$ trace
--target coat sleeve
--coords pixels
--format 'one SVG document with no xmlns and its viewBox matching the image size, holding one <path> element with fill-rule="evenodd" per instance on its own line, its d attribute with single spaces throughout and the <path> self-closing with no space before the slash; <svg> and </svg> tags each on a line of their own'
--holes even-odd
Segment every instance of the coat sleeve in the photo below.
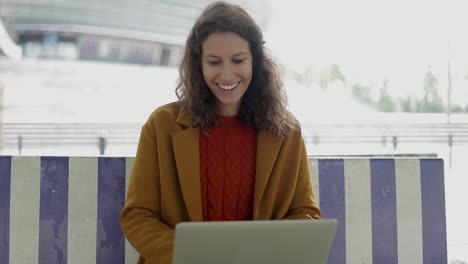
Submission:
<svg viewBox="0 0 468 264">
<path fill-rule="evenodd" d="M 174 230 L 161 221 L 160 212 L 161 205 L 160 194 L 160 180 L 158 160 L 156 129 L 150 121 L 143 126 L 140 138 L 136 157 L 130 181 L 125 205 L 121 213 L 120 220 L 123 231 L 128 240 L 144 259 L 146 263 L 159 263 L 168 264 L 172 263 L 172 258 L 174 239 Z"/>
<path fill-rule="evenodd" d="M 290 206 L 287 214 L 285 219 L 320 219 L 322 216 L 314 197 L 308 160 L 305 146 L 303 138 L 301 136 L 300 151 L 300 160 L 298 173 L 297 178 L 296 186 Z"/>
</svg>

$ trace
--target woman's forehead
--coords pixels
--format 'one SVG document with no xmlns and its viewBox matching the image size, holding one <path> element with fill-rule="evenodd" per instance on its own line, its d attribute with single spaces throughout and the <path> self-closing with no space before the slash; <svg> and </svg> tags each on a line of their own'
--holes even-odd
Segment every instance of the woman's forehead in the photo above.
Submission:
<svg viewBox="0 0 468 264">
<path fill-rule="evenodd" d="M 202 52 L 204 56 L 214 56 L 218 57 L 223 56 L 235 56 L 245 54 L 249 54 L 250 50 L 249 43 L 239 35 L 235 33 L 229 32 L 217 32 L 209 35 L 203 43 L 202 46 Z"/>
</svg>

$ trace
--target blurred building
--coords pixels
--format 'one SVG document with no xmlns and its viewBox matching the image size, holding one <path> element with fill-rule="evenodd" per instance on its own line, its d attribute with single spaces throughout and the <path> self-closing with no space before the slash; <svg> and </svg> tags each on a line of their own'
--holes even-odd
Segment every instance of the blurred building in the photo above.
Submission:
<svg viewBox="0 0 468 264">
<path fill-rule="evenodd" d="M 14 42 L 22 46 L 24 58 L 44 58 L 96 60 L 145 64 L 166 65 L 175 65 L 179 62 L 186 37 L 195 19 L 210 0 L 156 0 L 152 1 L 144 0 L 131 1 L 125 0 L 31 0 L 27 1 L 15 0 L 0 0 L 0 17 L 8 33 Z"/>
<path fill-rule="evenodd" d="M 172 66 L 177 65 L 181 58 L 186 38 L 195 20 L 205 6 L 214 0 L 110 0 L 0 0 L 0 19 L 3 23 L 8 34 L 14 42 L 22 47 L 22 54 L 24 58 L 42 58 L 91 60 Z M 242 0 L 230 0 L 247 8 L 262 27 L 266 25 L 269 15 L 270 5 L 267 0 L 246 1 Z"/>
</svg>

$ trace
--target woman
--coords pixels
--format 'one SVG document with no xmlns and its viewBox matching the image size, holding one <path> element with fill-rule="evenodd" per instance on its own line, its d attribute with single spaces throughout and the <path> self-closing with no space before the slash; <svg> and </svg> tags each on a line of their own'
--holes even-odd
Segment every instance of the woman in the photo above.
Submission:
<svg viewBox="0 0 468 264">
<path fill-rule="evenodd" d="M 181 221 L 221 221 L 287 219 L 317 219 L 321 217 L 313 196 L 306 152 L 298 122 L 286 109 L 286 101 L 282 84 L 274 64 L 265 52 L 262 33 L 251 17 L 241 7 L 221 2 L 216 2 L 207 7 L 196 22 L 187 40 L 185 53 L 180 68 L 180 82 L 176 90 L 179 101 L 160 107 L 154 111 L 143 127 L 128 192 L 126 203 L 121 215 L 121 225 L 128 240 L 141 255 L 139 263 L 171 263 L 174 239 L 174 227 Z"/>
</svg>

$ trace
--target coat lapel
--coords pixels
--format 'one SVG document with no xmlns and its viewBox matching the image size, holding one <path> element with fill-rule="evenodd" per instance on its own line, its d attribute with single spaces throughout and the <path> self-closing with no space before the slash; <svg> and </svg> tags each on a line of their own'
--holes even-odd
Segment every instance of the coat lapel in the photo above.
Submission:
<svg viewBox="0 0 468 264">
<path fill-rule="evenodd" d="M 269 132 L 259 132 L 257 140 L 256 173 L 255 183 L 254 198 L 254 219 L 262 197 L 269 179 L 272 170 L 275 163 L 282 143 L 284 138 L 283 136 L 275 136 Z"/>
<path fill-rule="evenodd" d="M 202 221 L 203 219 L 202 213 L 201 192 L 200 176 L 199 157 L 199 128 L 192 128 L 190 117 L 186 115 L 180 115 L 177 121 L 178 123 L 188 127 L 187 129 L 172 133 L 173 146 L 180 183 L 183 196 L 191 221 Z"/>
</svg>

